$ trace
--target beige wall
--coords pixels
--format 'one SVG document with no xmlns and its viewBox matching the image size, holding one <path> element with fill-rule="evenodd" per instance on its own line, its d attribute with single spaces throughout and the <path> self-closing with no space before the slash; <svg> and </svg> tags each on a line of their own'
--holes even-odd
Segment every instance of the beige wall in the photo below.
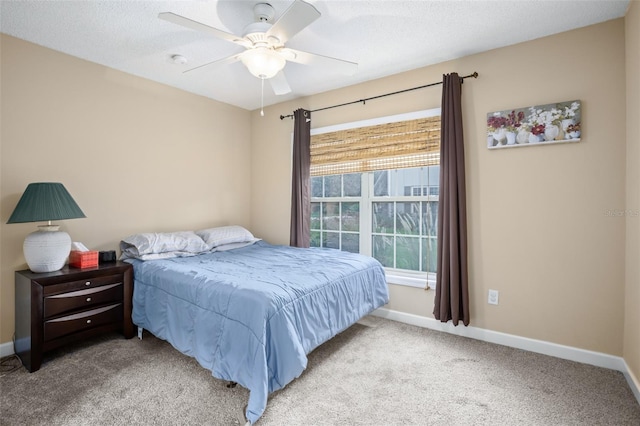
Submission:
<svg viewBox="0 0 640 426">
<path fill-rule="evenodd" d="M 456 60 L 267 108 L 264 117 L 252 112 L 252 230 L 279 243 L 288 243 L 290 180 L 290 144 L 293 121 L 288 119 L 282 121 L 277 117 L 299 108 L 314 109 L 442 80 L 442 74 L 455 71 L 464 76 L 477 70 L 480 78 L 466 80 L 463 86 L 463 109 L 466 147 L 469 231 L 471 322 L 473 326 L 620 356 L 623 352 L 625 272 L 625 219 L 606 217 L 605 211 L 625 207 L 625 28 L 623 18 L 605 23 Z M 488 151 L 486 147 L 486 116 L 487 112 L 578 99 L 582 100 L 584 138 L 578 143 Z M 435 107 L 440 104 L 441 89 L 436 87 L 312 114 L 312 128 Z M 433 308 L 433 292 L 391 285 L 390 309 L 431 317 Z M 500 303 L 497 307 L 486 303 L 489 288 L 500 291 Z"/>
<path fill-rule="evenodd" d="M 1 208 L 0 343 L 10 342 L 14 331 L 14 270 L 26 267 L 22 253 L 22 243 L 26 235 L 36 229 L 36 224 L 5 224 L 28 182 L 58 181 L 63 183 L 83 210 L 87 218 L 59 222 L 73 239 L 97 250 L 116 249 L 120 239 L 134 232 L 189 230 L 233 222 L 248 226 L 250 221 L 250 169 L 249 164 L 250 112 L 174 89 L 75 58 L 3 35 L 1 39 L 1 153 L 0 194 Z"/>
<path fill-rule="evenodd" d="M 640 2 L 633 0 L 625 18 L 626 42 L 626 78 L 627 90 L 626 94 L 627 116 L 626 191 L 626 208 L 628 213 L 626 217 L 626 279 L 624 345 L 624 357 L 640 388 L 640 211 L 640 119 L 640 83 L 638 77 L 640 73 Z"/>
</svg>

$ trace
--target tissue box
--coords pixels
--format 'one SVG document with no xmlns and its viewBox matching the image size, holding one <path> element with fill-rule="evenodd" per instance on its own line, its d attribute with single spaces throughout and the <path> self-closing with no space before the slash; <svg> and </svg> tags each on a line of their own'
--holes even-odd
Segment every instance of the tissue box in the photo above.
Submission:
<svg viewBox="0 0 640 426">
<path fill-rule="evenodd" d="M 71 251 L 69 257 L 69 265 L 73 267 L 80 268 L 89 268 L 98 266 L 98 251 Z"/>
</svg>

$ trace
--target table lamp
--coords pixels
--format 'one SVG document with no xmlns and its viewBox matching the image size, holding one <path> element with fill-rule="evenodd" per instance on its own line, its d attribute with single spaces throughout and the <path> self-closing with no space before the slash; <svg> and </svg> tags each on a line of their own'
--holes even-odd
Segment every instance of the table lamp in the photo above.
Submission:
<svg viewBox="0 0 640 426">
<path fill-rule="evenodd" d="M 24 255 L 30 270 L 36 273 L 59 271 L 65 264 L 71 248 L 71 237 L 65 232 L 59 231 L 59 225 L 53 225 L 51 221 L 86 217 L 64 186 L 60 183 L 44 182 L 46 183 L 30 183 L 20 199 L 7 223 L 46 222 L 49 224 L 38 226 L 39 230 L 28 235 L 25 240 L 23 246 Z"/>
</svg>

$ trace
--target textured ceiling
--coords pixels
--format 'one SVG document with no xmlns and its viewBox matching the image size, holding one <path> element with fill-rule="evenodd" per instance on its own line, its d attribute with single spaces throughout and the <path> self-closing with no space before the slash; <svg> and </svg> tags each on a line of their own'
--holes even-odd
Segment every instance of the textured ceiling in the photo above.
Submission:
<svg viewBox="0 0 640 426">
<path fill-rule="evenodd" d="M 417 68 L 625 16 L 629 0 L 496 0 L 492 1 L 460 0 L 421 1 L 391 0 L 309 0 L 321 14 L 319 18 L 289 40 L 286 47 L 358 63 L 358 71 L 350 76 L 340 75 L 330 68 L 288 62 L 283 71 L 293 92 L 276 97 L 269 84 L 265 84 L 264 104 L 268 105 L 358 83 Z M 127 0 L 95 1 L 64 1 L 0 0 L 0 32 L 90 61 L 249 110 L 261 108 L 261 81 L 250 74 L 241 62 L 220 66 L 208 66 L 187 73 L 183 71 L 242 52 L 244 47 L 158 19 L 159 12 L 172 12 L 240 36 L 245 26 L 254 21 L 253 6 L 262 0 L 139 1 Z M 267 0 L 275 9 L 277 19 L 291 4 L 293 0 Z M 170 58 L 178 53 L 189 61 L 185 64 L 175 64 Z"/>
</svg>

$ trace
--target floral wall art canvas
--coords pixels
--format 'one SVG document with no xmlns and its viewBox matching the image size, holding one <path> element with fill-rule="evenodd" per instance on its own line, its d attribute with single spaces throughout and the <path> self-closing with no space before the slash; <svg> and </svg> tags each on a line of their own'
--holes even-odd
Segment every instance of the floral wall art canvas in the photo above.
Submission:
<svg viewBox="0 0 640 426">
<path fill-rule="evenodd" d="M 579 100 L 570 101 L 495 112 L 487 114 L 487 144 L 489 149 L 536 145 L 567 142 L 579 142 L 581 135 L 581 104 Z"/>
</svg>

